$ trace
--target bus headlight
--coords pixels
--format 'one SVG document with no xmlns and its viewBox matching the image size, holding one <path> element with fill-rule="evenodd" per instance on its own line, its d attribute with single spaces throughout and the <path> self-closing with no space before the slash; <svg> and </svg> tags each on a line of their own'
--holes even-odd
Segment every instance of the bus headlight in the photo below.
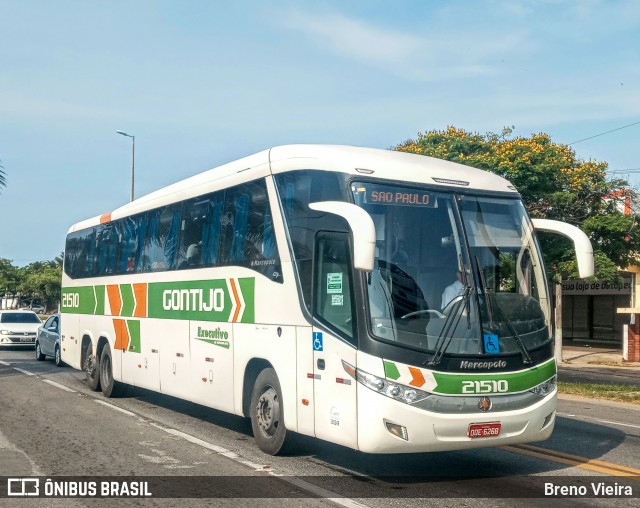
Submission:
<svg viewBox="0 0 640 508">
<path fill-rule="evenodd" d="M 556 380 L 558 379 L 554 375 L 553 377 L 529 390 L 529 391 L 542 398 L 545 397 L 551 393 L 556 389 L 557 384 Z"/>
<path fill-rule="evenodd" d="M 414 404 L 428 398 L 431 394 L 427 392 L 404 386 L 376 376 L 359 369 L 355 368 L 349 364 L 343 361 L 344 370 L 360 383 L 372 390 L 393 399 L 409 404 Z"/>
</svg>

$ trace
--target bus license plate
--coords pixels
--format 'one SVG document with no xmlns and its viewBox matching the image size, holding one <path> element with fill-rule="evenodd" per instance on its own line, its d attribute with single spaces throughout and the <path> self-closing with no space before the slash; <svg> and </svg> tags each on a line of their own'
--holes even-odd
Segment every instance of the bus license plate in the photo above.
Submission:
<svg viewBox="0 0 640 508">
<path fill-rule="evenodd" d="M 501 431 L 501 423 L 486 423 L 482 424 L 470 424 L 468 431 L 468 438 L 474 438 L 497 437 Z"/>
</svg>

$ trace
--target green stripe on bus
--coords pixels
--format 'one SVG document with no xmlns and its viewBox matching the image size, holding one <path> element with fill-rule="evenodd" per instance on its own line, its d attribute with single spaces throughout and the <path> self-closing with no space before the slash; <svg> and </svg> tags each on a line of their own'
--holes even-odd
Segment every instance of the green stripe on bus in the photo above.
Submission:
<svg viewBox="0 0 640 508">
<path fill-rule="evenodd" d="M 238 281 L 244 302 L 246 306 L 244 312 L 240 321 L 244 323 L 255 323 L 254 287 L 255 279 L 253 278 L 240 278 Z"/>
<path fill-rule="evenodd" d="M 128 351 L 131 352 L 141 353 L 141 343 L 140 324 L 140 320 L 127 320 L 127 325 L 130 337 L 130 341 Z"/>
<path fill-rule="evenodd" d="M 135 305 L 135 301 L 133 292 L 133 288 L 131 284 L 120 284 L 120 289 L 122 300 L 122 308 L 120 312 L 120 316 L 129 317 L 133 316 L 133 313 Z"/>
<path fill-rule="evenodd" d="M 472 393 L 473 394 L 483 393 L 485 392 L 474 390 L 463 390 L 465 384 L 469 383 L 469 381 L 478 382 L 486 381 L 493 382 L 506 381 L 508 384 L 508 388 L 504 393 L 515 393 L 527 391 L 549 379 L 556 374 L 556 367 L 555 360 L 552 359 L 544 364 L 523 371 L 512 373 L 498 373 L 482 374 L 478 373 L 462 375 L 458 374 L 450 374 L 439 372 L 432 372 L 437 384 L 436 388 L 432 390 L 435 393 L 455 395 Z"/>
<path fill-rule="evenodd" d="M 96 306 L 96 299 L 93 286 L 86 286 L 84 287 L 66 288 L 62 289 L 61 313 L 62 312 L 81 314 L 94 314 Z"/>
<path fill-rule="evenodd" d="M 104 315 L 105 303 L 105 291 L 106 287 L 104 285 L 95 286 L 95 292 L 96 302 L 95 315 Z"/>
<path fill-rule="evenodd" d="M 384 363 L 385 374 L 387 378 L 394 380 L 400 379 L 401 375 L 395 363 L 391 362 L 385 360 Z"/>
</svg>

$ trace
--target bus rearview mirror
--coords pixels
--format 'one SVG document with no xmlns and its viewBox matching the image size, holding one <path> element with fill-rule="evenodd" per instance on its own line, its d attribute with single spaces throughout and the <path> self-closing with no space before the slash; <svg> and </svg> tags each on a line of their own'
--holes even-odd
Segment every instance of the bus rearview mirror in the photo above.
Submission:
<svg viewBox="0 0 640 508">
<path fill-rule="evenodd" d="M 365 210 L 354 204 L 345 202 L 331 201 L 309 203 L 309 207 L 313 210 L 327 212 L 341 217 L 346 220 L 350 227 L 353 239 L 353 263 L 355 268 L 369 272 L 373 270 L 374 262 L 376 233 L 375 232 L 375 226 L 372 218 Z"/>
<path fill-rule="evenodd" d="M 590 240 L 584 232 L 575 226 L 563 222 L 546 219 L 534 219 L 532 221 L 534 228 L 538 231 L 550 232 L 562 235 L 569 238 L 573 241 L 580 278 L 586 278 L 594 275 L 594 264 L 593 249 Z"/>
</svg>

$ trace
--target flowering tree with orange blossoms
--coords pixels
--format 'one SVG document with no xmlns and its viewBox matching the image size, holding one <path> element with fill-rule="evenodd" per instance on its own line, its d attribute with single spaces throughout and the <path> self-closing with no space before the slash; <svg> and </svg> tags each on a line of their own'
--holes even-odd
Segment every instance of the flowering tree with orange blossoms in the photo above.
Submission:
<svg viewBox="0 0 640 508">
<path fill-rule="evenodd" d="M 543 133 L 533 134 L 529 137 L 514 137 L 512 128 L 504 128 L 501 133 L 473 133 L 450 126 L 446 130 L 418 133 L 417 139 L 410 139 L 393 148 L 398 151 L 409 152 L 444 159 L 493 172 L 511 181 L 517 188 L 531 217 L 554 219 L 570 223 L 583 229 L 590 236 L 596 255 L 596 277 L 614 282 L 618 277 L 617 270 L 640 261 L 640 234 L 637 229 L 635 215 L 625 215 L 619 201 L 629 196 L 635 203 L 636 194 L 624 180 L 606 178 L 607 163 L 580 160 L 573 149 L 566 145 L 552 142 L 550 136 Z M 555 279 L 578 276 L 570 242 L 551 234 L 539 234 L 548 272 Z"/>
</svg>

